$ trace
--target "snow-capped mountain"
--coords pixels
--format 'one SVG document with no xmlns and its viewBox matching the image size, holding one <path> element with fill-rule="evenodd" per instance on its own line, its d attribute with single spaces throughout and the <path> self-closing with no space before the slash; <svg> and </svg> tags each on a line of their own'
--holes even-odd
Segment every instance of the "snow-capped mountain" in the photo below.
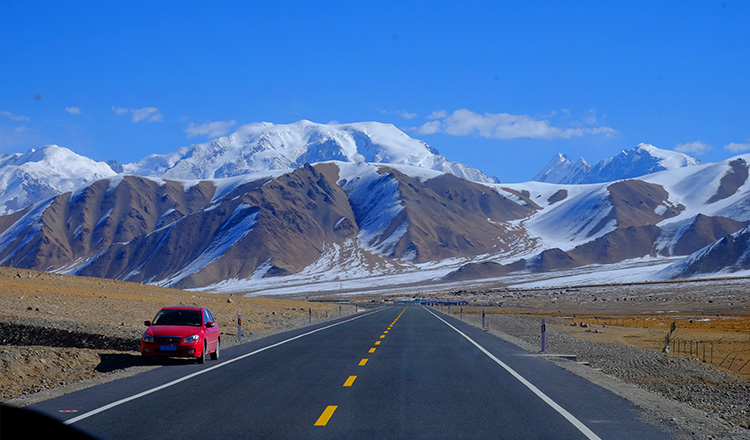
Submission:
<svg viewBox="0 0 750 440">
<path fill-rule="evenodd" d="M 23 209 L 33 204 L 50 198 L 62 193 L 76 189 L 99 179 L 112 176 L 116 174 L 105 162 L 96 162 L 90 159 L 79 155 L 66 148 L 55 145 L 47 145 L 37 149 L 32 149 L 22 154 L 0 155 L 0 215 L 9 214 Z"/>
<path fill-rule="evenodd" d="M 579 185 L 563 185 L 532 182 L 508 185 L 509 189 L 524 191 L 541 209 L 523 221 L 523 229 L 532 245 L 515 257 L 493 258 L 503 264 L 470 263 L 450 274 L 448 278 L 460 279 L 468 274 L 473 277 L 495 277 L 518 271 L 543 272 L 596 264 L 606 265 L 639 258 L 650 258 L 656 261 L 663 257 L 686 256 L 727 237 L 750 224 L 750 155 L 742 155 L 717 163 L 676 168 L 637 178 L 607 183 Z M 670 268 L 669 276 L 676 277 L 709 273 L 694 271 L 695 263 Z M 658 274 L 649 279 L 661 279 L 668 275 Z"/>
<path fill-rule="evenodd" d="M 448 161 L 433 148 L 422 141 L 411 138 L 391 124 L 372 122 L 345 124 L 319 124 L 304 120 L 291 124 L 254 123 L 244 126 L 234 133 L 209 142 L 185 147 L 164 155 L 151 155 L 136 163 L 123 165 L 125 173 L 148 177 L 153 176 L 170 179 L 187 180 L 225 178 L 264 170 L 295 169 L 304 165 L 332 160 L 356 163 L 380 163 L 412 166 L 446 172 L 468 180 L 489 183 L 497 181 L 477 170 L 460 163 Z"/>
<path fill-rule="evenodd" d="M 189 182 L 120 175 L 100 180 L 76 192 L 59 195 L 19 217 L 0 222 L 0 261 L 2 265 L 192 288 L 220 283 L 231 278 L 245 280 L 294 274 L 315 267 L 327 272 L 332 265 L 355 264 L 372 272 L 388 267 L 486 254 L 496 249 L 508 250 L 516 235 L 503 224 L 526 216 L 534 210 L 530 202 L 448 174 L 413 167 L 326 162 L 281 173 Z"/>
<path fill-rule="evenodd" d="M 223 179 L 181 181 L 133 176 L 116 176 L 100 180 L 72 193 L 61 194 L 18 215 L 0 217 L 0 261 L 2 265 L 193 288 L 229 283 L 255 285 L 262 279 L 297 276 L 343 279 L 414 272 L 431 265 L 461 268 L 455 276 L 487 277 L 523 272 L 546 272 L 592 265 L 603 267 L 627 260 L 686 256 L 750 225 L 750 154 L 717 163 L 668 170 L 637 179 L 586 185 L 563 185 L 534 182 L 508 185 L 471 182 L 446 173 L 412 166 L 329 161 L 290 170 L 278 170 Z"/>
<path fill-rule="evenodd" d="M 533 182 L 499 185 L 479 171 L 446 160 L 427 144 L 409 137 L 390 125 L 373 123 L 325 125 L 302 121 L 291 125 L 251 124 L 231 135 L 123 166 L 121 175 L 106 163 L 91 161 L 56 145 L 0 158 L 1 196 L 6 215 L 0 214 L 0 265 L 183 287 L 230 286 L 237 290 L 270 279 L 337 280 L 437 272 L 435 280 L 458 268 L 448 278 L 475 278 L 600 267 L 636 260 L 667 266 L 663 259 L 690 256 L 669 276 L 695 276 L 709 270 L 744 268 L 747 232 L 731 236 L 750 224 L 750 154 L 702 165 L 686 156 L 643 145 L 591 167 L 582 159 L 574 164 L 561 155 L 545 175 L 551 179 L 588 179 L 595 174 L 607 182 L 580 184 Z M 738 260 L 724 264 L 722 243 L 736 244 Z M 617 172 L 648 173 L 636 178 L 614 178 Z"/>
<path fill-rule="evenodd" d="M 547 166 L 538 173 L 531 181 L 566 184 L 591 183 L 586 181 L 592 167 L 584 158 L 580 158 L 574 163 L 567 155 L 559 153 L 551 159 Z"/>
<path fill-rule="evenodd" d="M 603 160 L 592 166 L 585 159 L 581 158 L 574 162 L 567 156 L 561 153 L 552 158 L 548 165 L 531 180 L 535 181 L 564 184 L 583 184 L 609 182 L 643 176 L 661 171 L 691 166 L 700 164 L 699 160 L 682 153 L 657 148 L 652 145 L 642 143 L 630 150 L 624 150 L 620 154 Z"/>
</svg>

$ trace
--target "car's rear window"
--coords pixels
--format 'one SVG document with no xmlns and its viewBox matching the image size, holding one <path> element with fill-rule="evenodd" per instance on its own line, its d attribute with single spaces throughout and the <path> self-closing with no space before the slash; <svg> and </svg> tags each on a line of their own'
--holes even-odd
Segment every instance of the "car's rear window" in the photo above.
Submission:
<svg viewBox="0 0 750 440">
<path fill-rule="evenodd" d="M 202 326 L 201 311 L 199 310 L 181 310 L 169 309 L 160 311 L 156 318 L 154 320 L 153 325 L 172 325 L 195 326 Z"/>
</svg>

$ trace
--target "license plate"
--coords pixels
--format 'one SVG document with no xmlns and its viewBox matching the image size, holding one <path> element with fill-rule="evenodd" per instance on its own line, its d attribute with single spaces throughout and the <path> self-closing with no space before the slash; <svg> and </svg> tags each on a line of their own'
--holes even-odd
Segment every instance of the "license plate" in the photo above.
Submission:
<svg viewBox="0 0 750 440">
<path fill-rule="evenodd" d="M 177 346 L 175 345 L 161 345 L 160 348 L 161 351 L 177 351 Z"/>
</svg>

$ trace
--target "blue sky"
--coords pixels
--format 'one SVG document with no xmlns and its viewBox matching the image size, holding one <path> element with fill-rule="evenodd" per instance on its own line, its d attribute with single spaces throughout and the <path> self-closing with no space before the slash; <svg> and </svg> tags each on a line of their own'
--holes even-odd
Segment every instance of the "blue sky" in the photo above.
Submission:
<svg viewBox="0 0 750 440">
<path fill-rule="evenodd" d="M 0 0 L 0 153 L 14 153 L 53 143 L 98 160 L 136 161 L 151 153 L 164 153 L 225 134 L 251 122 L 291 123 L 304 118 L 318 123 L 376 121 L 391 123 L 440 150 L 449 160 L 462 161 L 508 183 L 530 180 L 558 151 L 593 163 L 643 142 L 690 153 L 705 162 L 718 161 L 750 150 L 750 3 L 739 0 L 666 1 L 388 2 L 247 2 L 135 1 L 49 2 Z"/>
</svg>

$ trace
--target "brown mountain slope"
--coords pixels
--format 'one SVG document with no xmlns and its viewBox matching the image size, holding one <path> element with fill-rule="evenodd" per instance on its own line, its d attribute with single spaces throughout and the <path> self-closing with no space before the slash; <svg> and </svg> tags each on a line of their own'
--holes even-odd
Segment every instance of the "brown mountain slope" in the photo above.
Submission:
<svg viewBox="0 0 750 440">
<path fill-rule="evenodd" d="M 569 252 L 570 256 L 575 260 L 587 264 L 595 263 L 600 264 L 607 264 L 614 263 L 629 259 L 642 257 L 651 254 L 654 242 L 659 236 L 660 230 L 657 226 L 651 225 L 637 227 L 632 226 L 615 230 L 595 240 L 579 246 Z"/>
<path fill-rule="evenodd" d="M 665 219 L 676 216 L 685 209 L 683 205 L 673 206 L 668 199 L 669 195 L 665 189 L 659 185 L 632 179 L 613 183 L 607 187 L 609 194 L 608 201 L 612 208 L 608 216 L 602 219 L 588 235 L 593 236 L 603 228 L 614 218 L 618 228 L 626 228 L 632 226 L 639 226 L 654 225 Z M 661 214 L 659 208 L 662 207 Z"/>
<path fill-rule="evenodd" d="M 712 274 L 723 271 L 727 273 L 750 269 L 750 229 L 746 227 L 734 234 L 728 235 L 704 249 L 669 267 L 665 271 L 670 278 L 687 278 L 702 274 Z"/>
<path fill-rule="evenodd" d="M 266 265 L 267 271 L 261 275 L 269 276 L 296 272 L 317 260 L 325 243 L 341 242 L 356 235 L 357 229 L 345 193 L 336 185 L 330 170 L 326 169 L 329 177 L 309 165 L 275 179 L 251 182 L 241 185 L 211 205 L 189 214 L 168 226 L 126 242 L 116 244 L 80 270 L 80 274 L 145 282 L 163 281 L 183 287 L 196 287 L 234 278 L 247 278 L 254 274 L 258 267 Z"/>
<path fill-rule="evenodd" d="M 6 247 L 0 255 L 4 265 L 37 270 L 52 270 L 67 266 L 77 261 L 90 258 L 105 250 L 114 243 L 126 243 L 151 233 L 163 224 L 188 214 L 209 202 L 215 188 L 207 181 L 186 189 L 181 183 L 170 181 L 161 182 L 134 176 L 127 176 L 121 179 L 96 181 L 74 196 L 70 193 L 61 194 L 52 200 L 17 239 L 19 243 Z"/>
<path fill-rule="evenodd" d="M 736 232 L 748 224 L 745 222 L 740 222 L 724 217 L 710 217 L 702 214 L 698 214 L 689 225 L 681 231 L 680 237 L 671 251 L 671 255 L 688 255 L 720 239 L 729 234 Z"/>
<path fill-rule="evenodd" d="M 419 179 L 409 177 L 395 170 L 388 171 L 397 184 L 403 209 L 391 224 L 393 229 L 406 224 L 406 229 L 393 250 L 392 257 L 410 259 L 415 262 L 422 262 L 462 256 L 472 256 L 509 249 L 509 243 L 518 239 L 517 232 L 510 230 L 501 222 L 526 217 L 536 210 L 536 206 L 527 199 L 521 205 L 484 186 L 447 174 L 421 183 Z"/>
<path fill-rule="evenodd" d="M 739 158 L 730 162 L 729 163 L 730 168 L 720 181 L 720 185 L 716 192 L 708 201 L 708 203 L 713 203 L 731 196 L 735 194 L 740 187 L 747 181 L 749 173 L 748 170 L 748 165 L 743 158 Z"/>
</svg>

